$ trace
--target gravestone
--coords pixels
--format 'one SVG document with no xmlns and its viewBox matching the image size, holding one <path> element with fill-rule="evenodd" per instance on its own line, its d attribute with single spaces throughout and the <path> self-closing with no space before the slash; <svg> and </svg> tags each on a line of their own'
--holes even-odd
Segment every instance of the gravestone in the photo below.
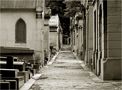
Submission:
<svg viewBox="0 0 122 90">
<path fill-rule="evenodd" d="M 13 62 L 14 60 L 12 56 L 7 56 L 7 61 L 6 68 L 9 69 L 13 69 L 14 65 L 13 67 Z"/>
</svg>

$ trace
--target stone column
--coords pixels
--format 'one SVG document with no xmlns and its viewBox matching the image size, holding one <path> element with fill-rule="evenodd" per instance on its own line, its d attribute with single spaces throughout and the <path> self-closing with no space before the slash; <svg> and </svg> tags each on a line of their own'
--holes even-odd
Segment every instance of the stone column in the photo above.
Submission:
<svg viewBox="0 0 122 90">
<path fill-rule="evenodd" d="M 42 20 L 42 7 L 39 7 L 39 5 L 36 9 L 36 20 L 37 28 L 37 32 L 36 36 L 37 34 L 36 38 L 37 36 L 37 41 L 39 44 L 37 46 L 37 51 L 40 55 L 40 60 L 39 62 L 42 66 L 44 63 L 44 53 L 43 40 L 43 32 L 44 34 L 43 30 L 44 22 L 43 24 L 44 20 L 43 18 Z"/>
</svg>

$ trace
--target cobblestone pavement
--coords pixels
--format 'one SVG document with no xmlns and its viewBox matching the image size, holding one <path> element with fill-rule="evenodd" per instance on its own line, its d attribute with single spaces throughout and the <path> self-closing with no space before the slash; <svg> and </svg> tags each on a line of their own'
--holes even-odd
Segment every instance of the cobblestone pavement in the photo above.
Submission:
<svg viewBox="0 0 122 90">
<path fill-rule="evenodd" d="M 77 60 L 73 53 L 69 51 L 61 51 L 52 65 L 49 65 L 43 68 L 44 69 L 39 72 L 42 73 L 42 77 L 34 83 L 34 84 L 30 90 L 122 90 L 122 82 L 120 81 L 103 81 L 98 78 L 91 72 L 87 70 L 84 70 L 82 66 L 81 65 L 81 61 Z M 35 88 L 36 86 L 36 89 L 32 89 Z"/>
</svg>

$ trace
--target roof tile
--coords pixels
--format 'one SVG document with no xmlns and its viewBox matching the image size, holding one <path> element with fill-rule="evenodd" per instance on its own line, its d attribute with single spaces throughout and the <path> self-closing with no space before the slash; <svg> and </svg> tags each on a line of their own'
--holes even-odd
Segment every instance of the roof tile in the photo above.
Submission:
<svg viewBox="0 0 122 90">
<path fill-rule="evenodd" d="M 17 9 L 15 8 L 20 9 L 20 8 L 23 9 L 35 9 L 37 5 L 37 4 L 42 7 L 42 0 L 0 0 L 0 8 L 3 9 L 15 9 L 13 8 Z M 37 3 L 37 1 L 38 1 L 38 2 Z"/>
</svg>

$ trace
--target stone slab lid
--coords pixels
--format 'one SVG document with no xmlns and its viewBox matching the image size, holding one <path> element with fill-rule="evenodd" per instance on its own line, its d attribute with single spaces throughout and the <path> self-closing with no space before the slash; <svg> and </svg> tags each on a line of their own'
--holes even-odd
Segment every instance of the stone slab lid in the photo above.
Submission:
<svg viewBox="0 0 122 90">
<path fill-rule="evenodd" d="M 28 48 L 26 48 L 14 47 L 0 47 L 0 54 L 33 54 L 34 52 L 35 51 Z"/>
<path fill-rule="evenodd" d="M 18 62 L 14 61 L 13 64 L 16 65 L 23 65 L 25 63 L 23 62 Z M 7 64 L 7 62 L 5 61 L 0 61 L 0 64 Z"/>
</svg>

